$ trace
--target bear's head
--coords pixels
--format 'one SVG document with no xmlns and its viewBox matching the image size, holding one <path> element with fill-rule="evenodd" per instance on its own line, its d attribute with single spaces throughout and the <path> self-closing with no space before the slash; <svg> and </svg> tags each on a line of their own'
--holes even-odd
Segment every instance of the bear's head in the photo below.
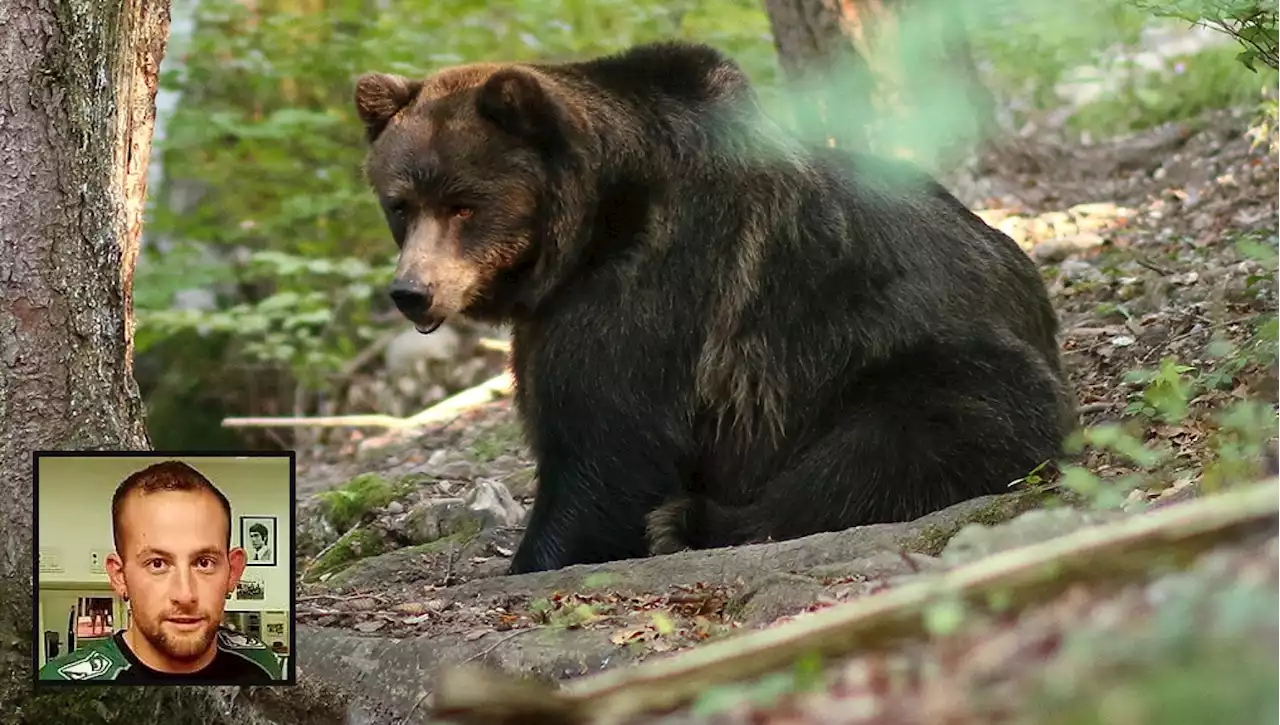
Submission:
<svg viewBox="0 0 1280 725">
<path fill-rule="evenodd" d="M 478 64 L 448 68 L 422 80 L 384 73 L 365 73 L 355 84 L 355 105 L 370 144 L 364 170 L 379 200 L 399 251 L 398 266 L 389 292 L 399 310 L 425 334 L 455 315 L 493 321 L 508 320 L 537 296 L 540 274 L 555 263 L 557 249 L 567 245 L 586 198 L 583 149 L 589 146 L 588 119 L 575 109 L 571 94 L 545 74 L 529 65 Z"/>
</svg>

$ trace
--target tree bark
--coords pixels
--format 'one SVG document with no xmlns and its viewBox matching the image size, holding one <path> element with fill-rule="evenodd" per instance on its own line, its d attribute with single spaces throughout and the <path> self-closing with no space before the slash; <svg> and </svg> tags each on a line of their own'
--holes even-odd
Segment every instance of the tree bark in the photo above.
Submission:
<svg viewBox="0 0 1280 725">
<path fill-rule="evenodd" d="M 764 0 L 781 66 L 795 93 L 794 106 L 800 131 L 812 140 L 833 146 L 913 158 L 932 166 L 940 158 L 956 155 L 993 128 L 993 101 L 979 79 L 964 28 L 961 0 Z"/>
<path fill-rule="evenodd" d="M 142 406 L 132 373 L 132 277 L 142 224 L 159 67 L 166 47 L 169 0 L 8 0 L 0 11 L 0 169 L 0 271 L 0 491 L 0 638 L 0 703 L 0 722 L 55 722 L 140 721 L 179 712 L 167 722 L 194 722 L 168 693 L 116 689 L 32 696 L 32 452 L 41 449 L 149 449 Z"/>
</svg>

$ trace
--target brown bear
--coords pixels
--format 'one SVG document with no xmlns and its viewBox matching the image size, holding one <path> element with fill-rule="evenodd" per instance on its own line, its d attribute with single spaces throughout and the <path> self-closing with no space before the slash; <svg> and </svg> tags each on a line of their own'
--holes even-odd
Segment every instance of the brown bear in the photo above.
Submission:
<svg viewBox="0 0 1280 725">
<path fill-rule="evenodd" d="M 520 573 L 676 551 L 792 538 L 865 524 L 909 519 L 969 498 L 996 492 L 1058 454 L 1075 412 L 1056 344 L 1057 320 L 1035 266 L 1011 239 L 986 224 L 930 177 L 900 162 L 806 144 L 766 117 L 744 72 L 721 52 L 701 44 L 656 43 L 581 62 L 462 65 L 417 80 L 379 72 L 359 78 L 354 102 L 370 143 L 365 167 L 400 253 L 389 296 L 424 334 L 454 316 L 511 324 L 517 406 L 537 463 L 538 491 L 510 571 Z"/>
</svg>

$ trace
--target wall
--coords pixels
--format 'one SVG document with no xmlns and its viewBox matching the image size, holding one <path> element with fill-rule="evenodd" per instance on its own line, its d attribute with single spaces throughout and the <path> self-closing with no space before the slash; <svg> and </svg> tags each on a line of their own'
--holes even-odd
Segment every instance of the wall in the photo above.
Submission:
<svg viewBox="0 0 1280 725">
<path fill-rule="evenodd" d="M 112 494 L 121 481 L 132 472 L 170 457 L 81 458 L 43 457 L 38 464 L 38 548 L 41 556 L 40 587 L 69 587 L 96 588 L 110 585 L 101 564 L 113 549 L 110 510 Z M 290 502 L 290 462 L 288 458 L 185 457 L 185 461 L 209 478 L 229 500 L 232 508 L 232 546 L 241 545 L 240 516 L 276 516 L 275 566 L 246 566 L 243 577 L 263 581 L 264 599 L 239 601 L 235 596 L 226 602 L 226 611 L 288 610 L 292 582 L 290 574 L 292 555 L 289 546 L 293 523 Z"/>
</svg>

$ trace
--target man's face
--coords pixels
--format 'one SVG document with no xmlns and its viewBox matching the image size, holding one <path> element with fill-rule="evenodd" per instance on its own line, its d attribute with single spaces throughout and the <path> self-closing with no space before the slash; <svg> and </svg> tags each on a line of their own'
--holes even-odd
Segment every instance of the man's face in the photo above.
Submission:
<svg viewBox="0 0 1280 725">
<path fill-rule="evenodd" d="M 255 549 L 260 549 L 264 543 L 263 536 L 259 532 L 251 531 L 250 534 L 250 538 L 251 546 Z"/>
<path fill-rule="evenodd" d="M 223 615 L 226 594 L 234 588 L 244 568 L 244 550 L 227 548 L 228 520 L 216 497 L 204 492 L 169 491 L 130 496 L 122 509 L 122 550 L 108 557 L 108 572 L 117 594 L 129 596 L 134 626 L 160 657 L 178 666 L 197 659 L 209 652 Z"/>
</svg>

